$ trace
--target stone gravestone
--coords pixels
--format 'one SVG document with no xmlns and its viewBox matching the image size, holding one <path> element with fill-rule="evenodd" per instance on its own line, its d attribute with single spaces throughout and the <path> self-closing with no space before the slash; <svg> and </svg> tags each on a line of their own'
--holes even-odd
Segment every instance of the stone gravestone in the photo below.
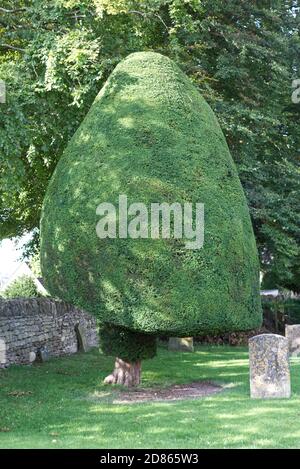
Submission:
<svg viewBox="0 0 300 469">
<path fill-rule="evenodd" d="M 36 356 L 37 354 L 33 351 L 32 350 L 29 354 L 29 362 L 32 363 L 36 360 Z"/>
<path fill-rule="evenodd" d="M 86 333 L 84 328 L 79 322 L 77 325 L 76 323 L 75 329 L 77 337 L 78 345 L 78 350 L 83 352 L 87 352 L 89 349 L 87 342 Z"/>
<path fill-rule="evenodd" d="M 4 340 L 2 339 L 0 339 L 0 364 L 5 364 L 6 362 L 6 345 Z"/>
<path fill-rule="evenodd" d="M 47 347 L 43 346 L 39 348 L 36 353 L 36 361 L 42 363 L 48 361 L 50 357 L 49 355 L 49 351 L 48 351 Z"/>
<path fill-rule="evenodd" d="M 300 355 L 300 325 L 286 325 L 285 331 L 285 335 L 288 341 L 289 353 L 292 356 L 296 356 Z"/>
<path fill-rule="evenodd" d="M 193 342 L 193 337 L 187 337 L 183 338 L 171 337 L 170 339 L 169 337 L 168 349 L 171 351 L 185 351 L 192 352 L 194 351 Z"/>
<path fill-rule="evenodd" d="M 282 336 L 274 334 L 261 334 L 249 339 L 250 380 L 250 390 L 251 398 L 289 398 L 291 393 L 288 345 L 287 339 Z"/>
</svg>

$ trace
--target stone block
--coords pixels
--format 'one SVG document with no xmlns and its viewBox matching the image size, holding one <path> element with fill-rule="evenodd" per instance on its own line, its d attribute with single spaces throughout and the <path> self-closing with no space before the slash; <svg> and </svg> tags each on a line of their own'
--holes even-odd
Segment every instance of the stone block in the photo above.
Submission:
<svg viewBox="0 0 300 469">
<path fill-rule="evenodd" d="M 6 364 L 7 360 L 6 353 L 6 345 L 4 340 L 0 339 L 0 364 L 2 365 Z"/>
<path fill-rule="evenodd" d="M 296 324 L 298 325 L 286 325 L 285 330 L 285 335 L 288 341 L 289 353 L 292 356 L 299 356 L 300 354 L 300 325 Z"/>
<path fill-rule="evenodd" d="M 168 345 L 168 349 L 171 351 L 181 351 L 192 352 L 194 351 L 193 342 L 193 338 L 191 337 L 180 338 L 174 337 L 170 337 L 169 340 Z"/>
<path fill-rule="evenodd" d="M 49 352 L 47 348 L 46 347 L 42 347 L 38 349 L 36 355 L 36 360 L 39 362 L 44 362 L 48 361 L 50 357 L 49 356 Z"/>
<path fill-rule="evenodd" d="M 28 358 L 30 363 L 34 362 L 36 359 L 36 353 L 32 351 L 30 352 L 29 353 L 29 358 Z"/>
<path fill-rule="evenodd" d="M 87 352 L 89 349 L 87 341 L 86 332 L 84 327 L 79 323 L 75 325 L 75 329 L 77 337 L 78 345 L 78 350 L 80 351 Z"/>
<path fill-rule="evenodd" d="M 250 390 L 251 398 L 289 398 L 291 393 L 290 376 L 289 359 L 288 342 L 286 338 L 282 336 L 274 334 L 261 334 L 249 339 L 250 382 Z"/>
</svg>

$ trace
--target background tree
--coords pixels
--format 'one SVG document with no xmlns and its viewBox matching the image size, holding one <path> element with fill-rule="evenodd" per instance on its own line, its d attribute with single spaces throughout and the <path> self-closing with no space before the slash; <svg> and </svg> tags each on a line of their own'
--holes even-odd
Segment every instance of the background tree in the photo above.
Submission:
<svg viewBox="0 0 300 469">
<path fill-rule="evenodd" d="M 33 229 L 35 235 L 29 251 L 38 246 L 39 238 L 37 229 L 41 205 L 47 183 L 68 141 L 78 127 L 98 91 L 116 64 L 130 52 L 145 50 L 158 51 L 174 59 L 187 74 L 205 97 L 217 115 L 234 159 L 249 203 L 263 270 L 272 273 L 275 284 L 299 290 L 299 228 L 300 224 L 299 203 L 299 105 L 291 103 L 291 80 L 299 77 L 299 3 L 294 0 L 286 1 L 208 0 L 196 1 L 160 0 L 143 2 L 126 0 L 60 0 L 45 2 L 34 0 L 30 1 L 3 1 L 0 13 L 0 77 L 7 82 L 7 105 L 1 105 L 0 122 L 0 203 L 1 237 L 11 237 Z"/>
<path fill-rule="evenodd" d="M 2 292 L 2 296 L 7 299 L 18 298 L 28 298 L 41 296 L 38 291 L 33 279 L 29 276 L 23 275 L 18 278 L 14 281 Z"/>
</svg>

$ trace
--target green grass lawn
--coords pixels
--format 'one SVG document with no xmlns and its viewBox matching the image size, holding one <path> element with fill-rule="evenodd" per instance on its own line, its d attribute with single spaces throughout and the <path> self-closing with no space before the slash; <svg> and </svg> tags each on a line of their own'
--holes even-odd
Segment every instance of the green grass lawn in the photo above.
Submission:
<svg viewBox="0 0 300 469">
<path fill-rule="evenodd" d="M 16 366 L 0 371 L 0 448 L 7 448 L 234 448 L 238 447 L 255 448 L 300 448 L 300 359 L 293 359 L 291 363 L 292 375 L 292 398 L 288 400 L 249 400 L 248 356 L 246 348 L 219 347 L 197 347 L 195 353 L 176 353 L 160 348 L 157 358 L 143 363 L 143 387 L 155 385 L 164 386 L 175 383 L 186 383 L 198 380 L 210 380 L 227 385 L 222 393 L 196 400 L 131 404 L 114 404 L 113 400 L 118 390 L 102 385 L 102 379 L 113 369 L 113 359 L 105 357 L 97 351 L 52 360 L 44 364 L 31 366 Z"/>
</svg>

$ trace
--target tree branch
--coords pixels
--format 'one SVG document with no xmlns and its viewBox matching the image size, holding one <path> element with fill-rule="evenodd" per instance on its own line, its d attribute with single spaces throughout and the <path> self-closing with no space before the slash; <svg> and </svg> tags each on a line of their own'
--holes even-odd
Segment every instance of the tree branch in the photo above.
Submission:
<svg viewBox="0 0 300 469">
<path fill-rule="evenodd" d="M 169 28 L 168 27 L 160 15 L 156 13 L 147 13 L 136 10 L 129 10 L 128 13 L 132 14 L 136 14 L 141 16 L 144 18 L 146 18 L 151 16 L 157 18 L 163 25 L 168 32 Z"/>
<path fill-rule="evenodd" d="M 6 44 L 0 44 L 0 48 L 2 48 L 12 50 L 18 51 L 25 52 L 25 49 L 13 46 Z"/>
<path fill-rule="evenodd" d="M 0 7 L 0 12 L 7 13 L 16 13 L 24 11 L 26 11 L 26 8 L 21 8 L 11 9 L 7 9 Z"/>
</svg>

